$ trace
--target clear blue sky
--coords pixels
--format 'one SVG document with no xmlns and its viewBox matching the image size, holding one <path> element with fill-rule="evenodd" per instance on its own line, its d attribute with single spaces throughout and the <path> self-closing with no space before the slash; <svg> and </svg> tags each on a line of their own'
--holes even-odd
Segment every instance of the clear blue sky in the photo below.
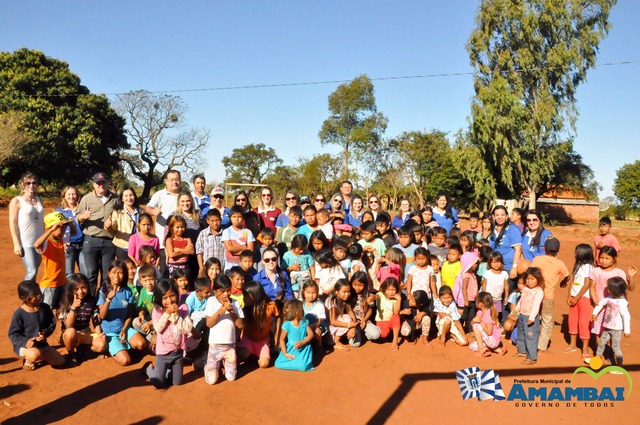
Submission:
<svg viewBox="0 0 640 425">
<path fill-rule="evenodd" d="M 3 2 L 0 11 L 0 51 L 11 51 L 24 47 L 40 50 L 48 55 L 66 61 L 93 93 L 114 93 L 142 89 L 153 91 L 351 79 L 366 72 L 371 78 L 465 72 L 472 71 L 464 45 L 472 29 L 478 2 L 467 0 L 441 1 L 324 1 L 320 2 L 276 1 L 255 2 L 83 1 L 37 1 Z M 212 137 L 208 151 L 207 179 L 219 181 L 225 177 L 220 159 L 235 148 L 251 143 L 263 143 L 274 148 L 286 164 L 292 165 L 298 157 L 326 151 L 336 153 L 337 147 L 321 147 L 316 133 L 327 116 L 327 98 L 338 84 L 201 92 L 180 94 L 189 106 L 188 124 L 211 129 Z M 596 68 L 588 73 L 588 81 L 578 89 L 579 116 L 575 148 L 594 170 L 606 196 L 611 195 L 616 169 L 640 158 L 640 64 Z M 471 75 L 375 82 L 378 109 L 390 118 L 386 136 L 395 136 L 404 131 L 438 128 L 452 135 L 467 124 L 473 92 Z M 623 0 L 613 9 L 610 34 L 601 45 L 598 63 L 640 60 L 640 2 Z"/>
</svg>

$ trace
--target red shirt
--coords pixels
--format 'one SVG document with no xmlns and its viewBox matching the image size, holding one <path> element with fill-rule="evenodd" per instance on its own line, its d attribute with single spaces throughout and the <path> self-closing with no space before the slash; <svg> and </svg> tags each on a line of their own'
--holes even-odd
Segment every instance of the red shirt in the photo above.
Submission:
<svg viewBox="0 0 640 425">
<path fill-rule="evenodd" d="M 263 228 L 269 228 L 273 229 L 275 234 L 276 228 L 276 223 L 278 216 L 283 212 L 279 208 L 275 207 L 268 211 L 260 211 L 255 207 L 253 211 L 259 215 L 262 221 L 261 226 Z"/>
</svg>

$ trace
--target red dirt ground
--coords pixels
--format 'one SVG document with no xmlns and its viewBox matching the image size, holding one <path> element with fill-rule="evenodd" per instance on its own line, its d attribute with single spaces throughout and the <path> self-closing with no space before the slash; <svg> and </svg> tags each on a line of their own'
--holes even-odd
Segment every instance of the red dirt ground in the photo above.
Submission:
<svg viewBox="0 0 640 425">
<path fill-rule="evenodd" d="M 504 392 L 508 395 L 516 379 L 569 379 L 581 362 L 579 353 L 563 354 L 562 350 L 566 345 L 560 324 L 566 320 L 565 289 L 556 293 L 555 325 L 550 354 L 541 357 L 534 367 L 521 366 L 520 359 L 511 357 L 515 347 L 504 357 L 477 358 L 467 349 L 451 344 L 442 349 L 404 343 L 396 353 L 390 352 L 390 344 L 368 343 L 356 350 L 333 353 L 325 357 L 317 369 L 307 373 L 289 372 L 274 369 L 256 370 L 254 365 L 241 365 L 236 382 L 223 381 L 211 387 L 188 366 L 185 370 L 185 383 L 179 387 L 156 391 L 138 372 L 142 362 L 124 368 L 117 366 L 112 359 L 92 359 L 73 369 L 55 370 L 47 365 L 33 372 L 21 371 L 21 362 L 13 352 L 7 334 L 11 315 L 20 304 L 15 289 L 24 272 L 22 263 L 12 252 L 7 209 L 0 212 L 0 252 L 4 253 L 1 264 L 4 275 L 0 289 L 0 419 L 9 424 L 65 423 L 170 424 L 193 423 L 344 423 L 434 423 L 438 424 L 499 421 L 506 423 L 638 423 L 640 370 L 638 289 L 630 295 L 632 318 L 632 338 L 623 340 L 625 367 L 636 383 L 636 389 L 628 397 L 629 383 L 623 375 L 605 374 L 596 381 L 583 373 L 573 380 L 572 386 L 625 387 L 626 400 L 599 407 L 579 402 L 570 407 L 560 401 L 560 407 L 518 406 L 512 401 L 463 400 L 454 375 L 455 370 L 476 366 L 483 370 L 492 369 L 500 376 Z M 573 248 L 579 242 L 591 242 L 595 227 L 577 225 L 552 228 L 552 232 L 563 242 L 560 257 L 571 268 L 573 264 Z M 614 229 L 624 248 L 618 265 L 625 269 L 634 261 L 639 266 L 638 230 Z M 57 331 L 48 341 L 55 345 L 60 335 Z M 552 388 L 551 383 L 537 386 Z"/>
</svg>

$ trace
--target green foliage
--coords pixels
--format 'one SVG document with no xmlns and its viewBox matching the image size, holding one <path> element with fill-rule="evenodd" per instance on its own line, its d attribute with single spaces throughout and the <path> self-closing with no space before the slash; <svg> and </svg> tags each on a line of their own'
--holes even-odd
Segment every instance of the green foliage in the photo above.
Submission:
<svg viewBox="0 0 640 425">
<path fill-rule="evenodd" d="M 516 2 L 509 0 L 485 0 L 481 4 L 477 19 L 477 27 L 471 35 L 468 46 L 471 62 L 475 69 L 474 84 L 476 95 L 472 102 L 472 122 L 469 137 L 459 139 L 459 158 L 469 166 L 463 170 L 479 195 L 485 197 L 514 197 L 526 190 L 533 194 L 543 191 L 572 152 L 572 142 L 577 114 L 575 95 L 578 86 L 586 77 L 587 70 L 595 65 L 599 44 L 608 32 L 608 15 L 616 0 L 528 0 Z"/>
<path fill-rule="evenodd" d="M 112 171 L 118 164 L 117 151 L 128 146 L 123 130 L 124 122 L 113 110 L 106 96 L 90 94 L 89 90 L 80 83 L 80 78 L 70 71 L 67 63 L 46 56 L 42 52 L 26 49 L 21 49 L 12 53 L 0 52 L 0 112 L 16 111 L 22 115 L 24 120 L 20 128 L 33 142 L 22 145 L 16 154 L 7 160 L 0 171 L 0 183 L 14 184 L 25 170 L 33 171 L 45 182 L 55 182 L 59 184 L 76 184 L 87 181 L 92 174 L 99 170 Z"/>
<path fill-rule="evenodd" d="M 282 164 L 282 160 L 277 156 L 274 148 L 267 148 L 263 143 L 245 145 L 241 148 L 235 148 L 230 156 L 226 156 L 222 158 L 222 162 L 225 169 L 226 177 L 226 181 L 232 183 L 243 183 L 256 184 L 263 183 L 264 178 L 276 170 L 276 167 Z M 250 193 L 255 189 L 249 189 Z"/>
<path fill-rule="evenodd" d="M 350 152 L 363 153 L 379 142 L 387 126 L 387 118 L 381 113 L 377 112 L 374 93 L 374 86 L 368 76 L 361 75 L 348 84 L 341 84 L 328 98 L 330 116 L 323 123 L 319 135 L 320 141 L 323 146 L 327 144 L 337 144 L 343 148 L 345 177 L 349 179 L 349 158 Z"/>
<path fill-rule="evenodd" d="M 208 144 L 210 135 L 208 130 L 193 128 L 183 131 L 187 107 L 180 97 L 164 94 L 157 94 L 141 90 L 119 96 L 117 107 L 119 114 L 127 120 L 126 132 L 131 142 L 131 148 L 120 155 L 128 170 L 143 183 L 141 199 L 148 199 L 153 188 L 163 183 L 164 175 L 171 169 L 178 169 L 189 174 L 203 166 L 205 157 L 201 154 Z"/>
<path fill-rule="evenodd" d="M 300 164 L 294 169 L 296 185 L 291 187 L 296 189 L 299 194 L 304 194 L 311 195 L 316 192 L 321 192 L 327 196 L 337 191 L 340 185 L 344 171 L 343 164 L 340 157 L 326 154 L 317 154 L 309 159 L 303 158 L 298 158 L 297 162 Z"/>
<path fill-rule="evenodd" d="M 640 160 L 630 164 L 626 164 L 617 171 L 613 189 L 616 196 L 620 201 L 623 207 L 627 208 L 640 208 Z"/>
</svg>

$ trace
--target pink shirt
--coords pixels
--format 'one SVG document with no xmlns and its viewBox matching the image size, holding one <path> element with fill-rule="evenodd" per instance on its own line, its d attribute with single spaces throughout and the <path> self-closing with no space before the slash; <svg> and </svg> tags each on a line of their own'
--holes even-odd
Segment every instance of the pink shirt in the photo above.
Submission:
<svg viewBox="0 0 640 425">
<path fill-rule="evenodd" d="M 529 320 L 534 320 L 539 315 L 541 303 L 544 297 L 544 293 L 543 289 L 539 286 L 532 288 L 525 286 L 522 291 L 522 294 L 518 302 L 517 307 L 518 311 L 523 315 L 528 316 Z"/>
<path fill-rule="evenodd" d="M 388 262 L 386 266 L 381 266 L 378 271 L 377 278 L 382 285 L 387 278 L 391 277 L 396 278 L 400 283 L 400 266 L 392 262 Z"/>
<path fill-rule="evenodd" d="M 139 255 L 139 251 L 140 247 L 147 245 L 152 247 L 158 258 L 160 255 L 160 249 L 159 240 L 157 236 L 153 236 L 151 240 L 144 240 L 138 232 L 130 236 L 128 244 L 128 255 L 133 258 L 138 264 L 140 262 Z"/>
<path fill-rule="evenodd" d="M 601 242 L 606 246 L 611 246 L 616 249 L 619 254 L 622 249 L 616 237 L 609 233 L 605 235 L 599 235 L 595 236 L 594 240 L 595 254 L 596 262 L 599 266 L 600 264 L 598 259 L 601 249 L 596 246 Z"/>
<path fill-rule="evenodd" d="M 156 344 L 156 355 L 162 355 L 167 354 L 174 351 L 182 349 L 186 349 L 186 343 L 187 335 L 192 329 L 193 324 L 189 316 L 188 306 L 185 303 L 179 306 L 177 315 L 172 319 L 166 314 L 164 309 L 156 305 L 152 312 L 153 326 L 157 333 Z"/>
<path fill-rule="evenodd" d="M 491 313 L 490 309 L 487 309 L 487 310 L 483 312 L 478 312 L 482 314 L 481 322 L 484 324 L 487 323 L 491 323 L 493 327 L 493 330 L 491 335 L 496 341 L 500 341 L 501 337 L 501 329 L 499 325 L 495 322 L 493 321 L 491 317 Z"/>
<path fill-rule="evenodd" d="M 589 277 L 593 280 L 592 291 L 593 296 L 596 303 L 600 302 L 602 299 L 608 297 L 609 293 L 607 289 L 607 283 L 608 279 L 615 277 L 620 277 L 626 281 L 627 279 L 626 275 L 624 271 L 618 268 L 609 269 L 605 271 L 599 267 L 592 269 Z"/>
</svg>

